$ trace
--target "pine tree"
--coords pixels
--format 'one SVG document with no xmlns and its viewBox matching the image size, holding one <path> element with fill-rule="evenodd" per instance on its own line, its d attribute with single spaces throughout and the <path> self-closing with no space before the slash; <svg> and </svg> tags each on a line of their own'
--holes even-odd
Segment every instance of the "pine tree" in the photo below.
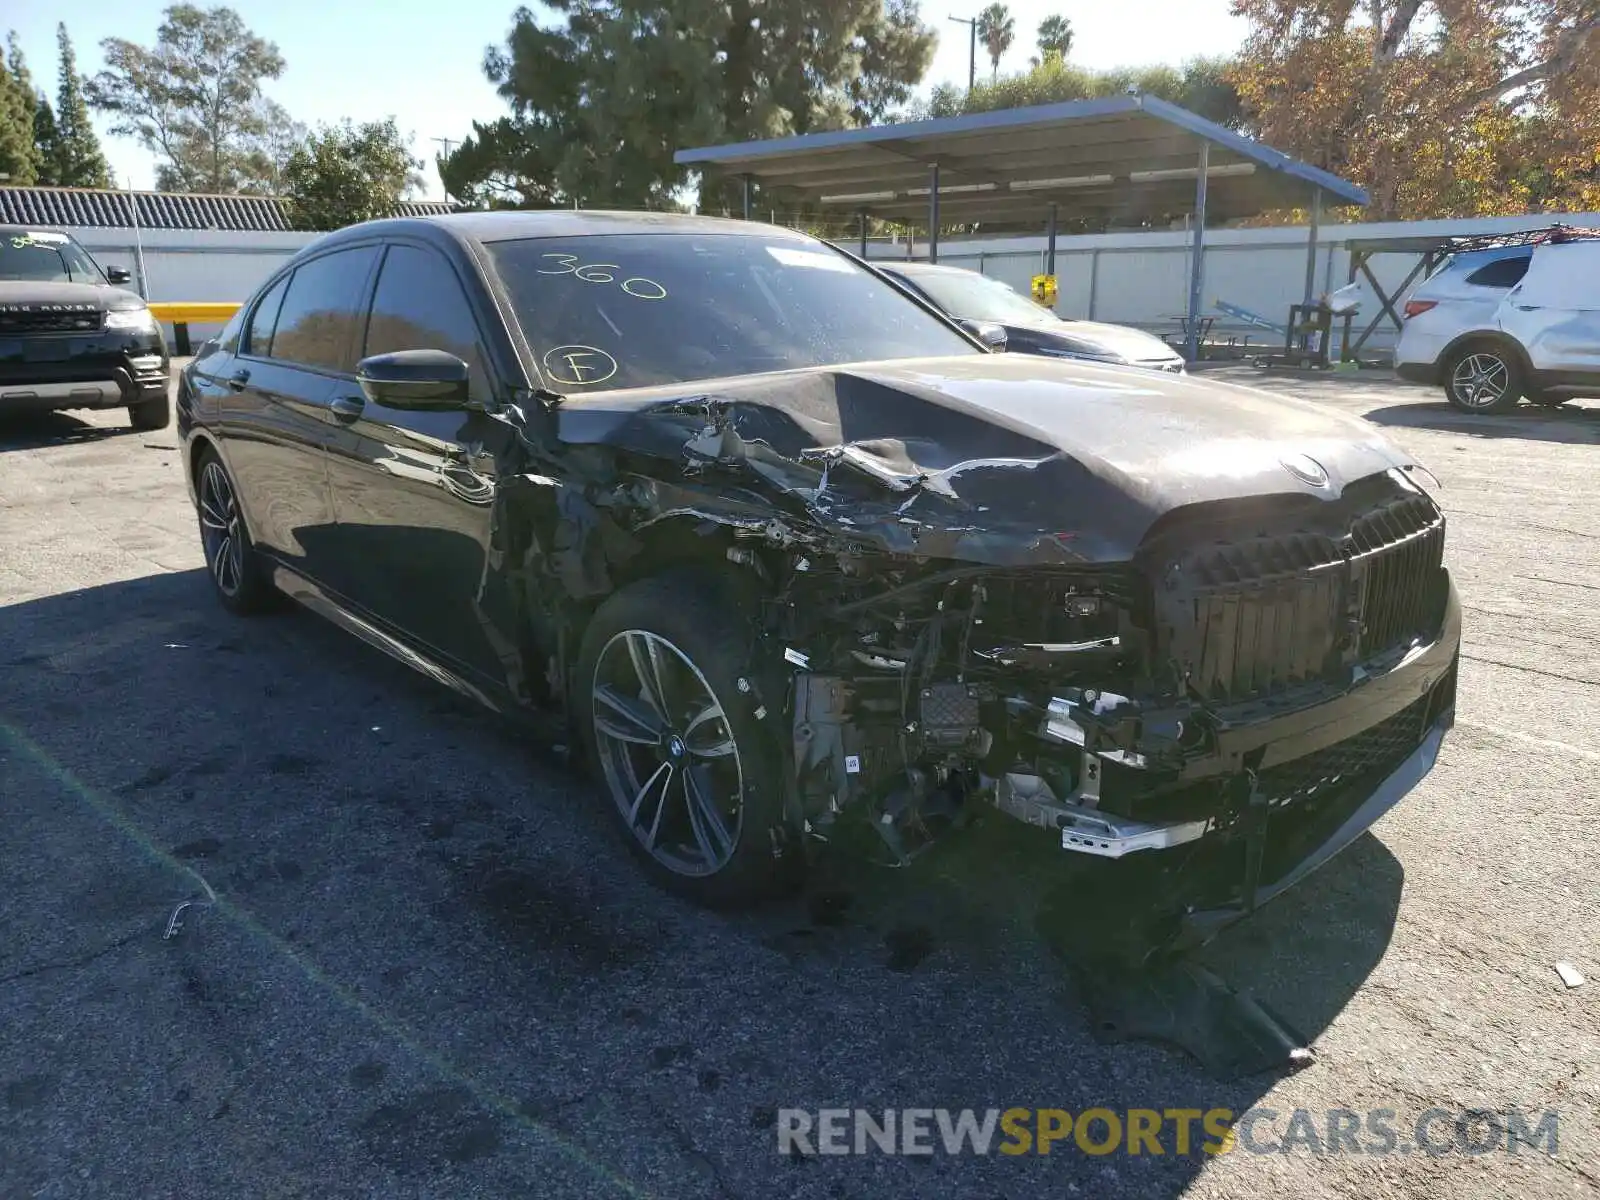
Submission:
<svg viewBox="0 0 1600 1200">
<path fill-rule="evenodd" d="M 33 127 L 33 136 L 38 165 L 37 184 L 54 186 L 61 182 L 57 176 L 57 163 L 59 147 L 59 131 L 55 115 L 48 99 L 42 93 L 37 96 Z"/>
<path fill-rule="evenodd" d="M 78 73 L 74 50 L 63 22 L 58 24 L 59 82 L 54 118 L 55 141 L 48 154 L 51 164 L 48 170 L 57 185 L 84 188 L 103 188 L 109 186 L 108 165 L 92 126 L 84 91 L 85 79 Z"/>
<path fill-rule="evenodd" d="M 0 173 L 9 176 L 3 183 L 11 185 L 31 185 L 37 180 L 39 171 L 38 153 L 35 142 L 35 129 L 37 97 L 14 31 L 8 38 L 9 58 L 0 65 Z"/>
</svg>

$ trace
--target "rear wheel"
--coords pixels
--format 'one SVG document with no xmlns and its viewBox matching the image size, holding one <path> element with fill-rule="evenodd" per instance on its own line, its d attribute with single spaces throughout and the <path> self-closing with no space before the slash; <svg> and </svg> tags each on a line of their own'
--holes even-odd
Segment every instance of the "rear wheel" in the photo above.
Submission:
<svg viewBox="0 0 1600 1200">
<path fill-rule="evenodd" d="M 133 430 L 140 431 L 162 431 L 168 427 L 171 417 L 171 404 L 169 396 L 161 397 L 132 405 L 127 408 Z"/>
<path fill-rule="evenodd" d="M 224 607 L 238 615 L 248 615 L 269 609 L 277 596 L 250 541 L 238 503 L 233 481 L 215 451 L 208 448 L 202 452 L 197 467 L 197 511 L 204 554 L 213 586 Z"/>
<path fill-rule="evenodd" d="M 1497 346 L 1479 343 L 1465 347 L 1451 359 L 1445 374 L 1445 389 L 1450 404 L 1461 411 L 1481 413 L 1504 413 L 1514 408 L 1523 393 L 1520 366 L 1509 352 Z"/>
<path fill-rule="evenodd" d="M 710 586 L 681 577 L 669 576 L 640 581 L 615 594 L 602 605 L 587 630 L 574 687 L 574 711 L 601 786 L 632 850 L 659 885 L 715 907 L 744 907 L 788 889 L 798 881 L 801 851 L 783 815 L 782 756 L 748 685 L 743 639 L 731 635 L 730 603 Z"/>
</svg>

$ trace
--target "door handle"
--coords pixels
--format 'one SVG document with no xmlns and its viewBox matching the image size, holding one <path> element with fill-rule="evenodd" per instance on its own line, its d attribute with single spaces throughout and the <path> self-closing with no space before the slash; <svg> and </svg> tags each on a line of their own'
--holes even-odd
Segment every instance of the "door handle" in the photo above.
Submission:
<svg viewBox="0 0 1600 1200">
<path fill-rule="evenodd" d="M 242 391 L 247 384 L 250 377 L 249 369 L 241 368 L 233 373 L 226 381 L 229 388 L 235 391 Z"/>
<path fill-rule="evenodd" d="M 333 399 L 330 403 L 330 409 L 336 418 L 346 421 L 352 421 L 360 417 L 364 409 L 364 401 L 361 397 L 347 396 L 341 396 Z"/>
</svg>

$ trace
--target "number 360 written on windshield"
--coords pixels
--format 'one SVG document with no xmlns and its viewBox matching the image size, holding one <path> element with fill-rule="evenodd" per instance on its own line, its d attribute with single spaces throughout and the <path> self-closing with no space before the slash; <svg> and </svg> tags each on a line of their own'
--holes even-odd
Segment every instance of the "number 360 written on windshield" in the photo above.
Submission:
<svg viewBox="0 0 1600 1200">
<path fill-rule="evenodd" d="M 561 275 L 570 274 L 586 282 L 602 284 L 616 282 L 617 276 L 611 272 L 621 272 L 621 265 L 608 263 L 579 264 L 578 256 L 560 253 L 544 253 L 541 258 L 559 263 L 557 269 L 540 269 L 537 273 L 545 275 Z M 633 297 L 648 300 L 658 300 L 666 297 L 668 291 L 656 281 L 641 277 L 625 277 L 620 286 L 623 291 Z"/>
</svg>

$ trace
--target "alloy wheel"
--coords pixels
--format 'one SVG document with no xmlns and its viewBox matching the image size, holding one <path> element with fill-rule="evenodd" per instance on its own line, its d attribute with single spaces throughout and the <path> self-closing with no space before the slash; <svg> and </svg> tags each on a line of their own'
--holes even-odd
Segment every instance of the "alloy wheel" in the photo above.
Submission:
<svg viewBox="0 0 1600 1200">
<path fill-rule="evenodd" d="M 712 876 L 727 864 L 738 845 L 743 813 L 743 763 L 731 725 L 713 689 L 691 659 L 667 639 L 650 631 L 631 629 L 617 633 L 606 644 L 597 659 L 591 689 L 592 720 L 599 763 L 610 792 L 632 834 L 657 863 L 681 876 Z"/>
<path fill-rule="evenodd" d="M 218 461 L 208 461 L 202 473 L 199 494 L 199 513 L 205 557 L 217 587 L 224 595 L 232 597 L 238 594 L 243 578 L 244 554 L 242 524 L 234 492 L 225 470 Z"/>
<path fill-rule="evenodd" d="M 1491 408 L 1502 400 L 1511 384 L 1511 376 L 1509 366 L 1496 355 L 1480 352 L 1467 355 L 1455 367 L 1451 380 L 1452 391 L 1462 405 L 1469 408 Z"/>
</svg>

